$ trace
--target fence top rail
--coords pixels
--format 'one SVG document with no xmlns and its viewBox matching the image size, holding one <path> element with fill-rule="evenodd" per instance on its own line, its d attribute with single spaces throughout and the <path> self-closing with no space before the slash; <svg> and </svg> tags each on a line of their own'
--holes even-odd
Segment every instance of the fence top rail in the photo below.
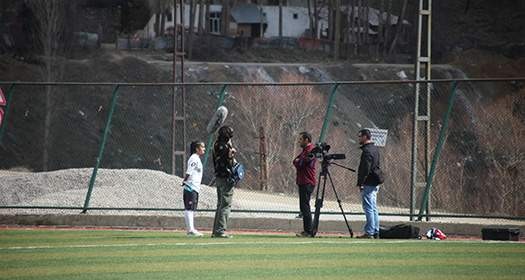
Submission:
<svg viewBox="0 0 525 280">
<path fill-rule="evenodd" d="M 44 86 L 124 86 L 122 87 L 130 86 L 134 87 L 153 86 L 233 86 L 308 86 L 331 85 L 366 85 L 389 84 L 403 84 L 426 83 L 441 83 L 464 82 L 500 82 L 521 81 L 525 81 L 525 77 L 506 77 L 502 78 L 478 78 L 456 79 L 442 79 L 420 80 L 380 80 L 358 81 L 338 81 L 316 82 L 275 82 L 271 83 L 261 82 L 189 82 L 183 83 L 163 82 L 157 83 L 135 82 L 41 82 L 19 81 L 0 81 L 0 85 Z"/>
</svg>

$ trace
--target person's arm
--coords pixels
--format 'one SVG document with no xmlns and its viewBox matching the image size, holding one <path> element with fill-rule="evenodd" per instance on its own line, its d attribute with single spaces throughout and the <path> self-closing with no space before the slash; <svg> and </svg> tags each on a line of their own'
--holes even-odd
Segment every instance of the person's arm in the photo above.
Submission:
<svg viewBox="0 0 525 280">
<path fill-rule="evenodd" d="M 236 149 L 232 147 L 228 149 L 228 157 L 229 159 L 233 159 L 235 155 L 236 151 Z"/>
<path fill-rule="evenodd" d="M 191 159 L 189 160 L 188 160 L 186 173 L 184 178 L 183 181 L 182 186 L 186 182 L 193 173 L 195 168 L 196 168 L 197 164 L 197 163 L 191 160 Z"/>
<path fill-rule="evenodd" d="M 309 148 L 311 149 L 303 149 L 303 150 L 299 156 L 294 160 L 294 166 L 296 166 L 296 168 L 303 168 L 312 164 L 312 161 L 315 161 L 315 157 L 313 156 L 309 156 L 313 148 Z"/>
</svg>

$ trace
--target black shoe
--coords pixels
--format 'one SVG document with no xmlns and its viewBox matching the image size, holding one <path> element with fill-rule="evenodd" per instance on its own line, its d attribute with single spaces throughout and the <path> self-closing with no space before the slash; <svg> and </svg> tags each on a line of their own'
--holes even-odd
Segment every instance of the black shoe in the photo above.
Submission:
<svg viewBox="0 0 525 280">
<path fill-rule="evenodd" d="M 374 239 L 380 239 L 380 237 L 379 233 L 377 233 L 373 235 Z"/>
<path fill-rule="evenodd" d="M 312 234 L 304 231 L 300 233 L 296 233 L 296 237 L 312 237 Z"/>
</svg>

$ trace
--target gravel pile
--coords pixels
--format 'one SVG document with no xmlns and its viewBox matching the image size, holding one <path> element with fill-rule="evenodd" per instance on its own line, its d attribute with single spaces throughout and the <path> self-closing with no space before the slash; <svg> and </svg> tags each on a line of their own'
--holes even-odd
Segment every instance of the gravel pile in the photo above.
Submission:
<svg viewBox="0 0 525 280">
<path fill-rule="evenodd" d="M 182 195 L 182 178 L 159 171 L 140 169 L 99 169 L 90 202 L 90 207 L 147 208 L 183 208 Z M 0 171 L 0 205 L 21 206 L 55 206 L 78 207 L 83 206 L 93 168 L 84 169 L 71 169 L 40 173 Z M 256 209 L 297 211 L 297 198 L 293 196 L 260 193 L 240 189 L 236 189 L 232 209 Z M 214 187 L 202 185 L 199 197 L 199 209 L 203 210 L 207 209 L 214 210 L 216 206 L 216 192 Z M 78 210 L 19 209 L 0 209 L 0 213 L 14 213 L 18 214 L 29 213 L 33 214 L 56 213 L 78 213 Z M 173 215 L 175 212 L 149 211 L 97 211 L 90 212 L 100 214 L 104 213 L 128 215 L 138 214 L 142 215 L 146 214 L 159 215 L 166 214 Z M 243 214 L 244 217 L 256 214 Z"/>
</svg>

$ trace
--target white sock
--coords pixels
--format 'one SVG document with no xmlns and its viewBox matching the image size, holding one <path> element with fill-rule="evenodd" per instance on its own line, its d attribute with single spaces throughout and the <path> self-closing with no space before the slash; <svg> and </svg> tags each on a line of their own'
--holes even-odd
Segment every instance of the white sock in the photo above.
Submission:
<svg viewBox="0 0 525 280">
<path fill-rule="evenodd" d="M 195 231 L 194 227 L 194 223 L 193 219 L 194 215 L 193 216 L 194 212 L 189 210 L 185 210 L 185 217 L 186 227 L 188 232 L 193 232 Z"/>
<path fill-rule="evenodd" d="M 185 224 L 187 232 L 190 232 L 191 230 L 189 220 L 190 222 L 190 216 L 189 212 L 191 211 L 185 210 L 184 213 Z"/>
</svg>

